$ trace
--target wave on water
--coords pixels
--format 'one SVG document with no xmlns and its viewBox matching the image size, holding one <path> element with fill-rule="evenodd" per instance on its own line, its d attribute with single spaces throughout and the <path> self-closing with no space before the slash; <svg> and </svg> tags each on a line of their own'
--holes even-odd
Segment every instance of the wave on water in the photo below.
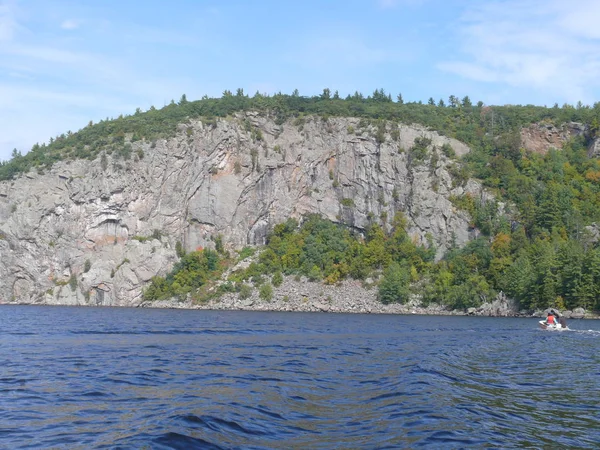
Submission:
<svg viewBox="0 0 600 450">
<path fill-rule="evenodd" d="M 577 333 L 585 334 L 590 335 L 600 336 L 600 331 L 598 330 L 594 330 L 590 329 L 586 330 L 578 330 L 570 329 L 568 330 Z"/>
<path fill-rule="evenodd" d="M 155 437 L 145 433 L 125 439 L 123 444 L 118 441 L 114 444 L 97 447 L 107 449 L 122 450 L 131 449 L 133 444 L 137 448 L 136 442 L 139 442 L 140 448 L 151 448 L 154 450 L 191 450 L 195 449 L 212 450 L 224 450 L 231 447 L 223 447 L 215 443 L 211 442 L 199 437 L 195 437 L 181 433 L 175 432 L 167 432 Z M 147 444 L 151 441 L 151 445 Z"/>
<path fill-rule="evenodd" d="M 0 379 L 0 448 L 48 448 L 257 449 L 278 448 L 301 449 L 360 448 L 595 448 L 600 440 L 597 419 L 600 415 L 597 381 L 600 364 L 600 332 L 592 321 L 576 322 L 583 329 L 562 333 L 544 333 L 531 320 L 495 318 L 254 313 L 195 311 L 133 311 L 81 309 L 56 310 L 30 307 L 17 324 L 8 317 L 0 329 L 2 375 Z"/>
<path fill-rule="evenodd" d="M 250 330 L 224 330 L 212 329 L 190 330 L 173 329 L 161 330 L 126 330 L 122 329 L 116 330 L 100 330 L 89 329 L 85 330 L 73 330 L 68 333 L 75 335 L 204 335 L 231 335 L 252 334 L 256 331 Z M 34 333 L 27 333 L 27 335 L 34 335 Z"/>
</svg>

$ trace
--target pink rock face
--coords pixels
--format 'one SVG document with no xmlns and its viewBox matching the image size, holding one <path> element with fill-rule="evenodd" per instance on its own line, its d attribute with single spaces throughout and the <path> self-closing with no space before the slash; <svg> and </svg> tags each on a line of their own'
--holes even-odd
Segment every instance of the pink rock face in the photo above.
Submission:
<svg viewBox="0 0 600 450">
<path fill-rule="evenodd" d="M 541 154 L 546 154 L 550 148 L 561 149 L 566 142 L 571 138 L 585 133 L 585 128 L 580 124 L 573 123 L 564 125 L 561 127 L 557 127 L 551 124 L 544 124 L 538 123 L 525 128 L 521 129 L 521 142 L 523 147 L 530 151 Z"/>
</svg>

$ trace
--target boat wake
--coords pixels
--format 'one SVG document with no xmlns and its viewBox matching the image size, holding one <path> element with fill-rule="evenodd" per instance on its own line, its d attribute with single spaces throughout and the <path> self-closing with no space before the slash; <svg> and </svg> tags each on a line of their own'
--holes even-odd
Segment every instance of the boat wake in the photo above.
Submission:
<svg viewBox="0 0 600 450">
<path fill-rule="evenodd" d="M 600 336 L 600 331 L 598 330 L 590 330 L 592 329 L 586 330 L 579 330 L 569 329 L 569 331 L 575 332 L 581 334 L 591 335 Z"/>
</svg>

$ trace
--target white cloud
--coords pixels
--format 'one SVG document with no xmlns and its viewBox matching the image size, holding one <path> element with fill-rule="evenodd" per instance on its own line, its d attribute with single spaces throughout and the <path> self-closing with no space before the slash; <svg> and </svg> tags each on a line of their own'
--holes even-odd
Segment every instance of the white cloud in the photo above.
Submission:
<svg viewBox="0 0 600 450">
<path fill-rule="evenodd" d="M 77 20 L 67 19 L 62 22 L 60 26 L 62 29 L 69 30 L 73 30 L 79 28 L 80 24 Z"/>
<path fill-rule="evenodd" d="M 600 17 L 600 4 L 594 0 L 576 0 L 566 3 L 560 0 L 532 1 L 524 2 L 520 0 L 504 0 L 491 3 L 482 3 L 465 12 L 458 26 L 459 47 L 462 57 L 441 62 L 437 68 L 472 80 L 486 82 L 498 82 L 512 86 L 547 92 L 547 96 L 574 103 L 580 100 L 590 103 L 594 101 L 591 91 L 600 86 L 600 81 L 597 76 L 600 65 L 600 32 L 596 24 Z"/>
<path fill-rule="evenodd" d="M 382 9 L 390 9 L 395 8 L 401 5 L 412 6 L 419 5 L 425 2 L 427 0 L 377 0 L 378 6 Z"/>
<path fill-rule="evenodd" d="M 58 7 L 50 12 L 34 9 L 18 10 L 14 4 L 0 0 L 0 100 L 0 160 L 9 159 L 12 149 L 16 147 L 25 154 L 35 142 L 46 142 L 52 136 L 83 127 L 89 122 L 134 112 L 136 107 L 146 108 L 153 104 L 158 107 L 173 97 L 173 91 L 181 94 L 183 87 L 190 84 L 186 80 L 169 73 L 157 75 L 138 67 L 139 60 L 127 53 L 109 46 L 95 47 L 95 35 L 89 29 L 98 23 L 83 14 L 81 21 L 67 20 L 61 21 L 65 16 Z M 159 30 L 152 40 L 176 42 L 182 46 L 185 39 L 176 33 L 172 36 Z M 73 29 L 82 23 L 91 24 L 77 36 L 65 37 L 61 29 Z M 140 39 L 147 39 L 149 33 L 142 33 Z M 121 23 L 123 30 L 128 28 Z"/>
<path fill-rule="evenodd" d="M 572 1 L 564 4 L 560 11 L 560 15 L 558 21 L 560 27 L 578 36 L 596 39 L 600 39 L 600 27 L 597 26 L 600 19 L 600 2 L 594 1 L 583 1 Z"/>
<path fill-rule="evenodd" d="M 0 4 L 0 43 L 12 40 L 12 39 L 18 28 L 18 25 L 15 17 L 16 11 L 16 7 L 14 1 L 6 1 Z"/>
<path fill-rule="evenodd" d="M 398 0 L 378 0 L 378 3 L 381 8 L 385 9 L 392 8 L 396 6 L 398 2 Z"/>
<path fill-rule="evenodd" d="M 45 142 L 52 136 L 56 136 L 69 130 L 75 131 L 84 126 L 92 119 L 97 121 L 108 116 L 114 117 L 123 112 L 133 112 L 134 106 L 128 103 L 115 93 L 99 92 L 87 92 L 83 90 L 62 89 L 51 86 L 39 86 L 29 83 L 22 83 L 20 78 L 13 82 L 6 82 L 0 83 L 0 97 L 2 101 L 0 112 L 2 119 L 0 123 L 0 160 L 8 160 L 13 147 L 18 149 L 25 154 L 33 144 Z"/>
<path fill-rule="evenodd" d="M 17 44 L 13 45 L 10 45 L 1 50 L 0 53 L 36 61 L 65 64 L 77 64 L 90 59 L 88 55 L 81 53 L 43 45 L 24 45 Z"/>
<path fill-rule="evenodd" d="M 483 67 L 472 63 L 455 61 L 457 62 L 445 62 L 438 64 L 438 67 L 443 70 L 457 74 L 466 78 L 470 78 L 477 81 L 490 82 L 495 82 L 499 81 L 499 77 L 497 76 L 496 72 L 485 67 Z"/>
</svg>

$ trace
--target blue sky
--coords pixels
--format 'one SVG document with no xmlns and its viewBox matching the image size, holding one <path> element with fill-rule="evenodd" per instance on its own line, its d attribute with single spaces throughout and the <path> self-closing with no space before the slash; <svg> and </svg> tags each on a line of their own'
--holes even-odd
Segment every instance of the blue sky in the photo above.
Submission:
<svg viewBox="0 0 600 450">
<path fill-rule="evenodd" d="M 344 96 L 357 90 L 366 95 L 379 88 L 410 101 L 468 96 L 475 102 L 480 100 L 487 104 L 528 104 L 547 105 L 582 102 L 588 105 L 600 100 L 600 1 L 594 0 L 287 0 L 117 0 L 0 0 L 0 160 L 8 160 L 14 147 L 25 153 L 36 142 L 47 142 L 50 136 L 80 129 L 89 122 L 164 105 L 185 93 L 189 100 L 221 95 L 225 89 L 243 88 L 246 93 L 290 93 L 297 88 L 301 95 L 316 95 L 326 86 Z"/>
</svg>

